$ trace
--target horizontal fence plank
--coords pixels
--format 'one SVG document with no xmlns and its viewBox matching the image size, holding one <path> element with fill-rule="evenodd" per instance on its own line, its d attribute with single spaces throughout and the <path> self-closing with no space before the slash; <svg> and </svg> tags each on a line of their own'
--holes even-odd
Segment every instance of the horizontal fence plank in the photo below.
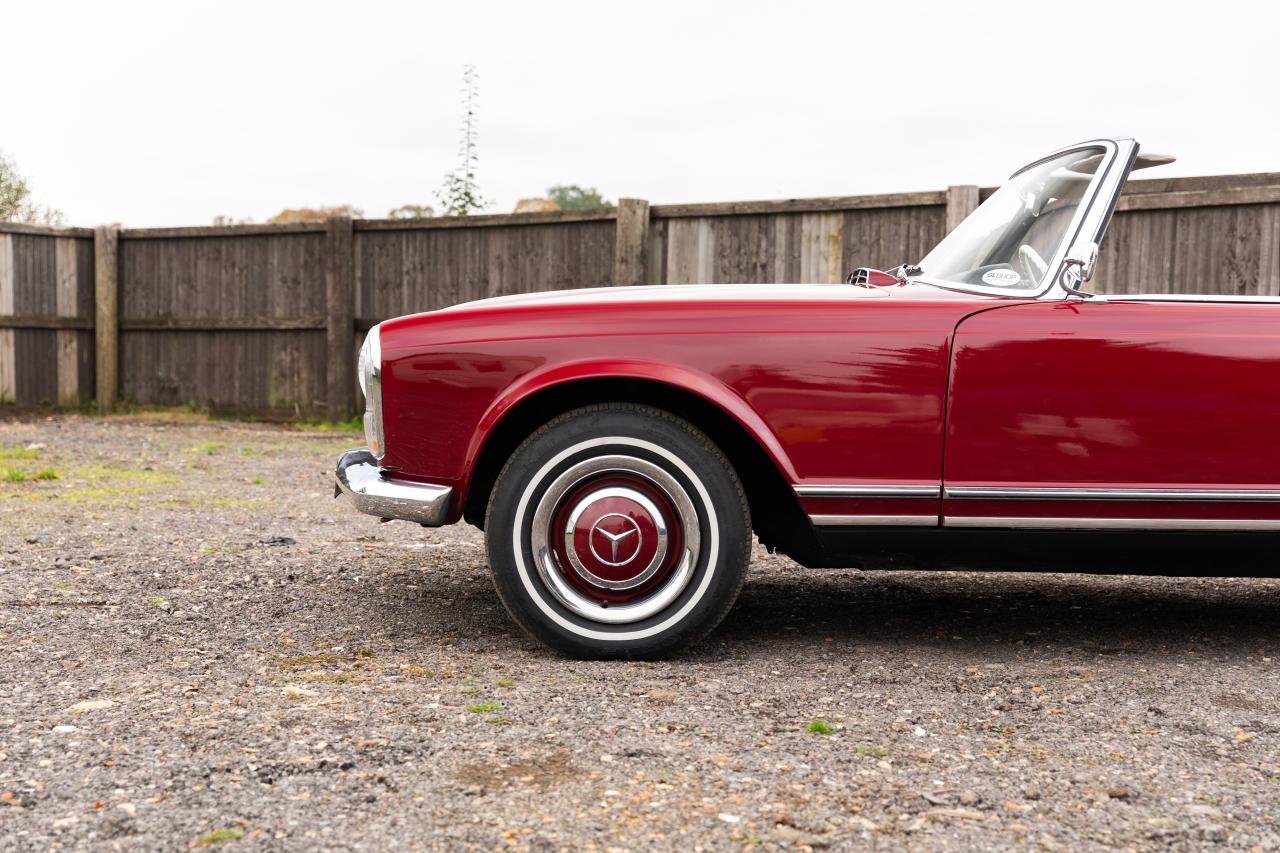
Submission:
<svg viewBox="0 0 1280 853">
<path fill-rule="evenodd" d="M 271 236 L 286 234 L 313 233 L 325 233 L 325 224 L 323 220 L 306 222 L 273 224 L 257 224 L 214 226 L 193 226 L 158 228 L 124 229 L 119 232 L 120 239 L 127 240 L 220 237 Z"/>
<path fill-rule="evenodd" d="M 326 329 L 325 318 L 318 316 L 296 318 L 155 318 L 122 320 L 119 327 L 123 331 L 137 332 L 146 331 L 312 331 Z"/>
<path fill-rule="evenodd" d="M 564 223 L 611 221 L 617 218 L 616 207 L 523 213 L 420 218 L 416 219 L 362 219 L 353 221 L 355 231 L 400 231 L 497 227 L 558 224 Z"/>
<path fill-rule="evenodd" d="M 22 234 L 36 236 L 63 237 L 70 237 L 86 239 L 93 239 L 93 229 L 89 228 L 39 225 L 0 221 L 0 233 Z"/>
<path fill-rule="evenodd" d="M 856 196 L 708 203 L 650 205 L 650 213 L 655 218 L 674 218 L 821 212 L 940 205 L 946 202 L 946 191 L 917 192 Z"/>
<path fill-rule="evenodd" d="M 37 329 L 54 330 L 58 329 L 91 330 L 94 325 L 92 319 L 51 315 L 22 315 L 20 316 L 0 316 L 0 328 L 17 329 Z"/>
<path fill-rule="evenodd" d="M 1116 210 L 1123 211 L 1262 204 L 1280 202 L 1280 185 L 1211 189 L 1124 195 L 1119 199 Z"/>
</svg>

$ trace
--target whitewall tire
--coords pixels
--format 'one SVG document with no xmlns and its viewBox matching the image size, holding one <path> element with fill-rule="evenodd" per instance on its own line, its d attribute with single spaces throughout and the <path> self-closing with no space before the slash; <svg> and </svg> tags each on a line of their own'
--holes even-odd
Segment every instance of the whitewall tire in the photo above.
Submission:
<svg viewBox="0 0 1280 853">
<path fill-rule="evenodd" d="M 580 409 L 556 418 L 531 435 L 513 454 L 495 482 L 486 517 L 487 546 L 496 589 L 512 617 L 539 640 L 563 652 L 580 657 L 651 657 L 696 641 L 712 630 L 730 609 L 742 585 L 750 555 L 750 523 L 745 495 L 733 468 L 713 442 L 687 422 L 659 409 L 629 404 L 607 404 Z"/>
</svg>

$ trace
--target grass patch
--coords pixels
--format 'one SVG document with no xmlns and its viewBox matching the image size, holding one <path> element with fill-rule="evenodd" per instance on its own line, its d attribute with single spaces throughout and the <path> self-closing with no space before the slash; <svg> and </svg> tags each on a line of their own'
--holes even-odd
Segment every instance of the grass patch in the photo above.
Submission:
<svg viewBox="0 0 1280 853">
<path fill-rule="evenodd" d="M 186 452 L 208 455 L 215 455 L 224 449 L 225 445 L 222 442 L 210 441 L 194 445 L 188 448 Z"/>
<path fill-rule="evenodd" d="M 13 483 L 23 482 L 27 480 L 27 475 L 20 469 L 13 467 L 6 467 L 0 477 L 4 482 Z"/>
<path fill-rule="evenodd" d="M 498 678 L 495 682 L 496 686 L 503 688 L 509 688 L 515 685 L 514 679 L 508 678 Z"/>
<path fill-rule="evenodd" d="M 878 747 L 870 746 L 860 746 L 856 748 L 856 752 L 861 755 L 878 759 L 886 758 L 890 755 L 889 751 Z"/>
<path fill-rule="evenodd" d="M 54 584 L 54 588 L 56 589 L 65 591 L 74 589 L 74 584 L 67 582 L 58 582 Z"/>
<path fill-rule="evenodd" d="M 146 601 L 147 604 L 158 607 L 164 607 L 167 603 L 165 600 L 159 597 L 149 597 Z"/>
<path fill-rule="evenodd" d="M 263 477 L 259 474 L 254 476 L 254 478 L 249 482 L 253 485 L 264 485 L 265 481 Z"/>
<path fill-rule="evenodd" d="M 326 653 L 297 655 L 280 660 L 279 666 L 283 669 L 294 669 L 315 666 L 335 666 L 340 664 L 344 661 L 334 654 Z"/>
<path fill-rule="evenodd" d="M 361 416 L 357 415 L 349 420 L 336 422 L 319 420 L 308 420 L 295 423 L 295 427 L 300 430 L 314 432 L 363 433 L 363 425 Z"/>
<path fill-rule="evenodd" d="M 45 468 L 36 472 L 32 478 L 39 481 L 51 481 L 59 479 L 59 475 L 55 468 Z"/>
<path fill-rule="evenodd" d="M 501 707 L 500 703 L 489 700 L 470 705 L 468 711 L 479 714 L 488 713 L 492 713 L 498 711 Z"/>
<path fill-rule="evenodd" d="M 508 725 L 512 722 L 510 719 L 502 716 L 494 716 L 486 718 L 485 722 L 489 724 L 498 725 Z"/>
<path fill-rule="evenodd" d="M 23 448 L 0 448 L 0 460 L 25 460 L 36 459 L 40 457 L 40 451 L 35 449 Z"/>
<path fill-rule="evenodd" d="M 834 729 L 830 724 L 823 720 L 819 719 L 815 719 L 807 725 L 806 730 L 810 733 L 824 735 L 828 735 L 834 733 Z"/>
<path fill-rule="evenodd" d="M 195 842 L 196 846 L 206 847 L 217 843 L 242 839 L 244 835 L 243 830 L 233 828 L 210 831 L 198 837 Z"/>
<path fill-rule="evenodd" d="M 207 545 L 201 547 L 202 553 L 206 555 L 219 554 L 228 554 L 235 553 L 239 550 L 239 546 L 232 544 L 227 544 L 218 546 Z"/>
</svg>

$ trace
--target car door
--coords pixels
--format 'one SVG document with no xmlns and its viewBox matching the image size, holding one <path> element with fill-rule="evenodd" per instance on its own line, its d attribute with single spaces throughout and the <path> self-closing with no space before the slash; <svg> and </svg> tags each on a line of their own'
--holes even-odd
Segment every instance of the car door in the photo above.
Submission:
<svg viewBox="0 0 1280 853">
<path fill-rule="evenodd" d="M 950 527 L 989 527 L 1223 530 L 1280 529 L 1280 362 L 1280 304 L 1259 300 L 1247 303 L 1206 298 L 1114 298 L 1105 301 L 1051 300 L 1011 305 L 971 316 L 958 326 L 953 346 L 944 470 L 943 525 Z"/>
</svg>

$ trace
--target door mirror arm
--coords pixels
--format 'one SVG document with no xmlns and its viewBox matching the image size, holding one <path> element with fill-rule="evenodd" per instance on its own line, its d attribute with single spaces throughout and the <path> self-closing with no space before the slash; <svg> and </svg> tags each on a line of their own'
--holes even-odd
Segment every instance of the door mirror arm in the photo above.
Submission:
<svg viewBox="0 0 1280 853">
<path fill-rule="evenodd" d="M 1104 297 L 1084 291 L 1072 279 L 1078 280 L 1079 284 L 1087 283 L 1092 277 L 1097 260 L 1098 248 L 1096 243 L 1088 242 L 1074 245 L 1064 260 L 1059 283 L 1068 295 L 1091 301 L 1105 301 Z"/>
</svg>

